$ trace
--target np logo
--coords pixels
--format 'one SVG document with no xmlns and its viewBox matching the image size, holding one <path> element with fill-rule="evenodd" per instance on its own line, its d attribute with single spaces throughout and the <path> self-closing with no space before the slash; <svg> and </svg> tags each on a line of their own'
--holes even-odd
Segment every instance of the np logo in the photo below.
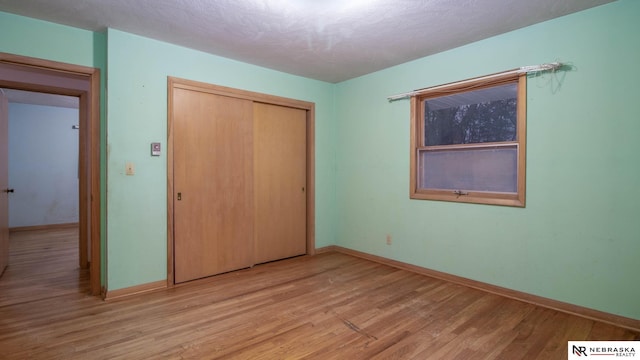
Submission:
<svg viewBox="0 0 640 360">
<path fill-rule="evenodd" d="M 586 347 L 584 346 L 579 346 L 573 345 L 573 354 L 579 356 L 588 356 L 586 352 Z"/>
</svg>

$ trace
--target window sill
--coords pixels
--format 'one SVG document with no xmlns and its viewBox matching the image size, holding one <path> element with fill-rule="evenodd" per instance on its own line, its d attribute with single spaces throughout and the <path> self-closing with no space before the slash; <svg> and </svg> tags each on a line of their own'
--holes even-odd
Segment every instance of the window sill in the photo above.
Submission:
<svg viewBox="0 0 640 360">
<path fill-rule="evenodd" d="M 452 191 L 426 190 L 420 190 L 410 193 L 410 199 L 419 200 L 429 200 L 468 203 L 505 206 L 518 207 L 525 207 L 525 200 L 523 195 L 520 199 L 517 194 L 470 192 L 462 195 L 457 194 Z"/>
</svg>

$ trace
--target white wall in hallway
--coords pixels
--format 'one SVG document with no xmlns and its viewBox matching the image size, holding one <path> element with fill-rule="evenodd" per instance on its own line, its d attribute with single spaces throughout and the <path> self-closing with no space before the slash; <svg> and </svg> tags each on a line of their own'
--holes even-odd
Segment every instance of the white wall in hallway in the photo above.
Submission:
<svg viewBox="0 0 640 360">
<path fill-rule="evenodd" d="M 16 190 L 9 196 L 9 227 L 35 226 L 78 222 L 78 130 L 71 129 L 73 125 L 78 125 L 79 117 L 79 109 L 17 103 L 9 103 L 9 187 Z"/>
</svg>

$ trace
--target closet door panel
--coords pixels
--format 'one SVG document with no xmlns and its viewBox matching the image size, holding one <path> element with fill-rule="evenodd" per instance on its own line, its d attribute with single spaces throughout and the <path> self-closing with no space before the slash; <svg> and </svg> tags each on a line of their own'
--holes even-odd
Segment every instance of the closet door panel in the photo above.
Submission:
<svg viewBox="0 0 640 360">
<path fill-rule="evenodd" d="M 173 93 L 174 170 L 174 260 L 175 282 L 179 283 L 251 266 L 253 262 L 254 221 L 253 168 L 252 134 L 253 130 L 253 106 L 251 101 L 187 89 L 175 89 Z"/>
<path fill-rule="evenodd" d="M 306 250 L 306 110 L 261 103 L 254 103 L 254 164 L 255 214 L 255 262 L 260 263 L 305 254 Z"/>
</svg>

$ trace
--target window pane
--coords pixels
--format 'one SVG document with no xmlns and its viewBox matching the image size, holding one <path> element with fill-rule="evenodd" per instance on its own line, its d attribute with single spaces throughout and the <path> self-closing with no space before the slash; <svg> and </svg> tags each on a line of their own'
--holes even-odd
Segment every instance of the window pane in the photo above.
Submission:
<svg viewBox="0 0 640 360">
<path fill-rule="evenodd" d="M 479 90 L 458 93 L 453 95 L 427 99 L 424 101 L 425 119 L 425 146 L 511 141 L 516 141 L 517 105 L 517 84 L 513 83 Z"/>
<path fill-rule="evenodd" d="M 428 151 L 422 150 L 418 153 L 421 172 L 419 178 L 419 188 L 426 189 L 432 189 L 474 191 L 487 191 L 513 193 L 517 193 L 517 145 L 507 147 L 486 148 L 465 150 Z"/>
</svg>

